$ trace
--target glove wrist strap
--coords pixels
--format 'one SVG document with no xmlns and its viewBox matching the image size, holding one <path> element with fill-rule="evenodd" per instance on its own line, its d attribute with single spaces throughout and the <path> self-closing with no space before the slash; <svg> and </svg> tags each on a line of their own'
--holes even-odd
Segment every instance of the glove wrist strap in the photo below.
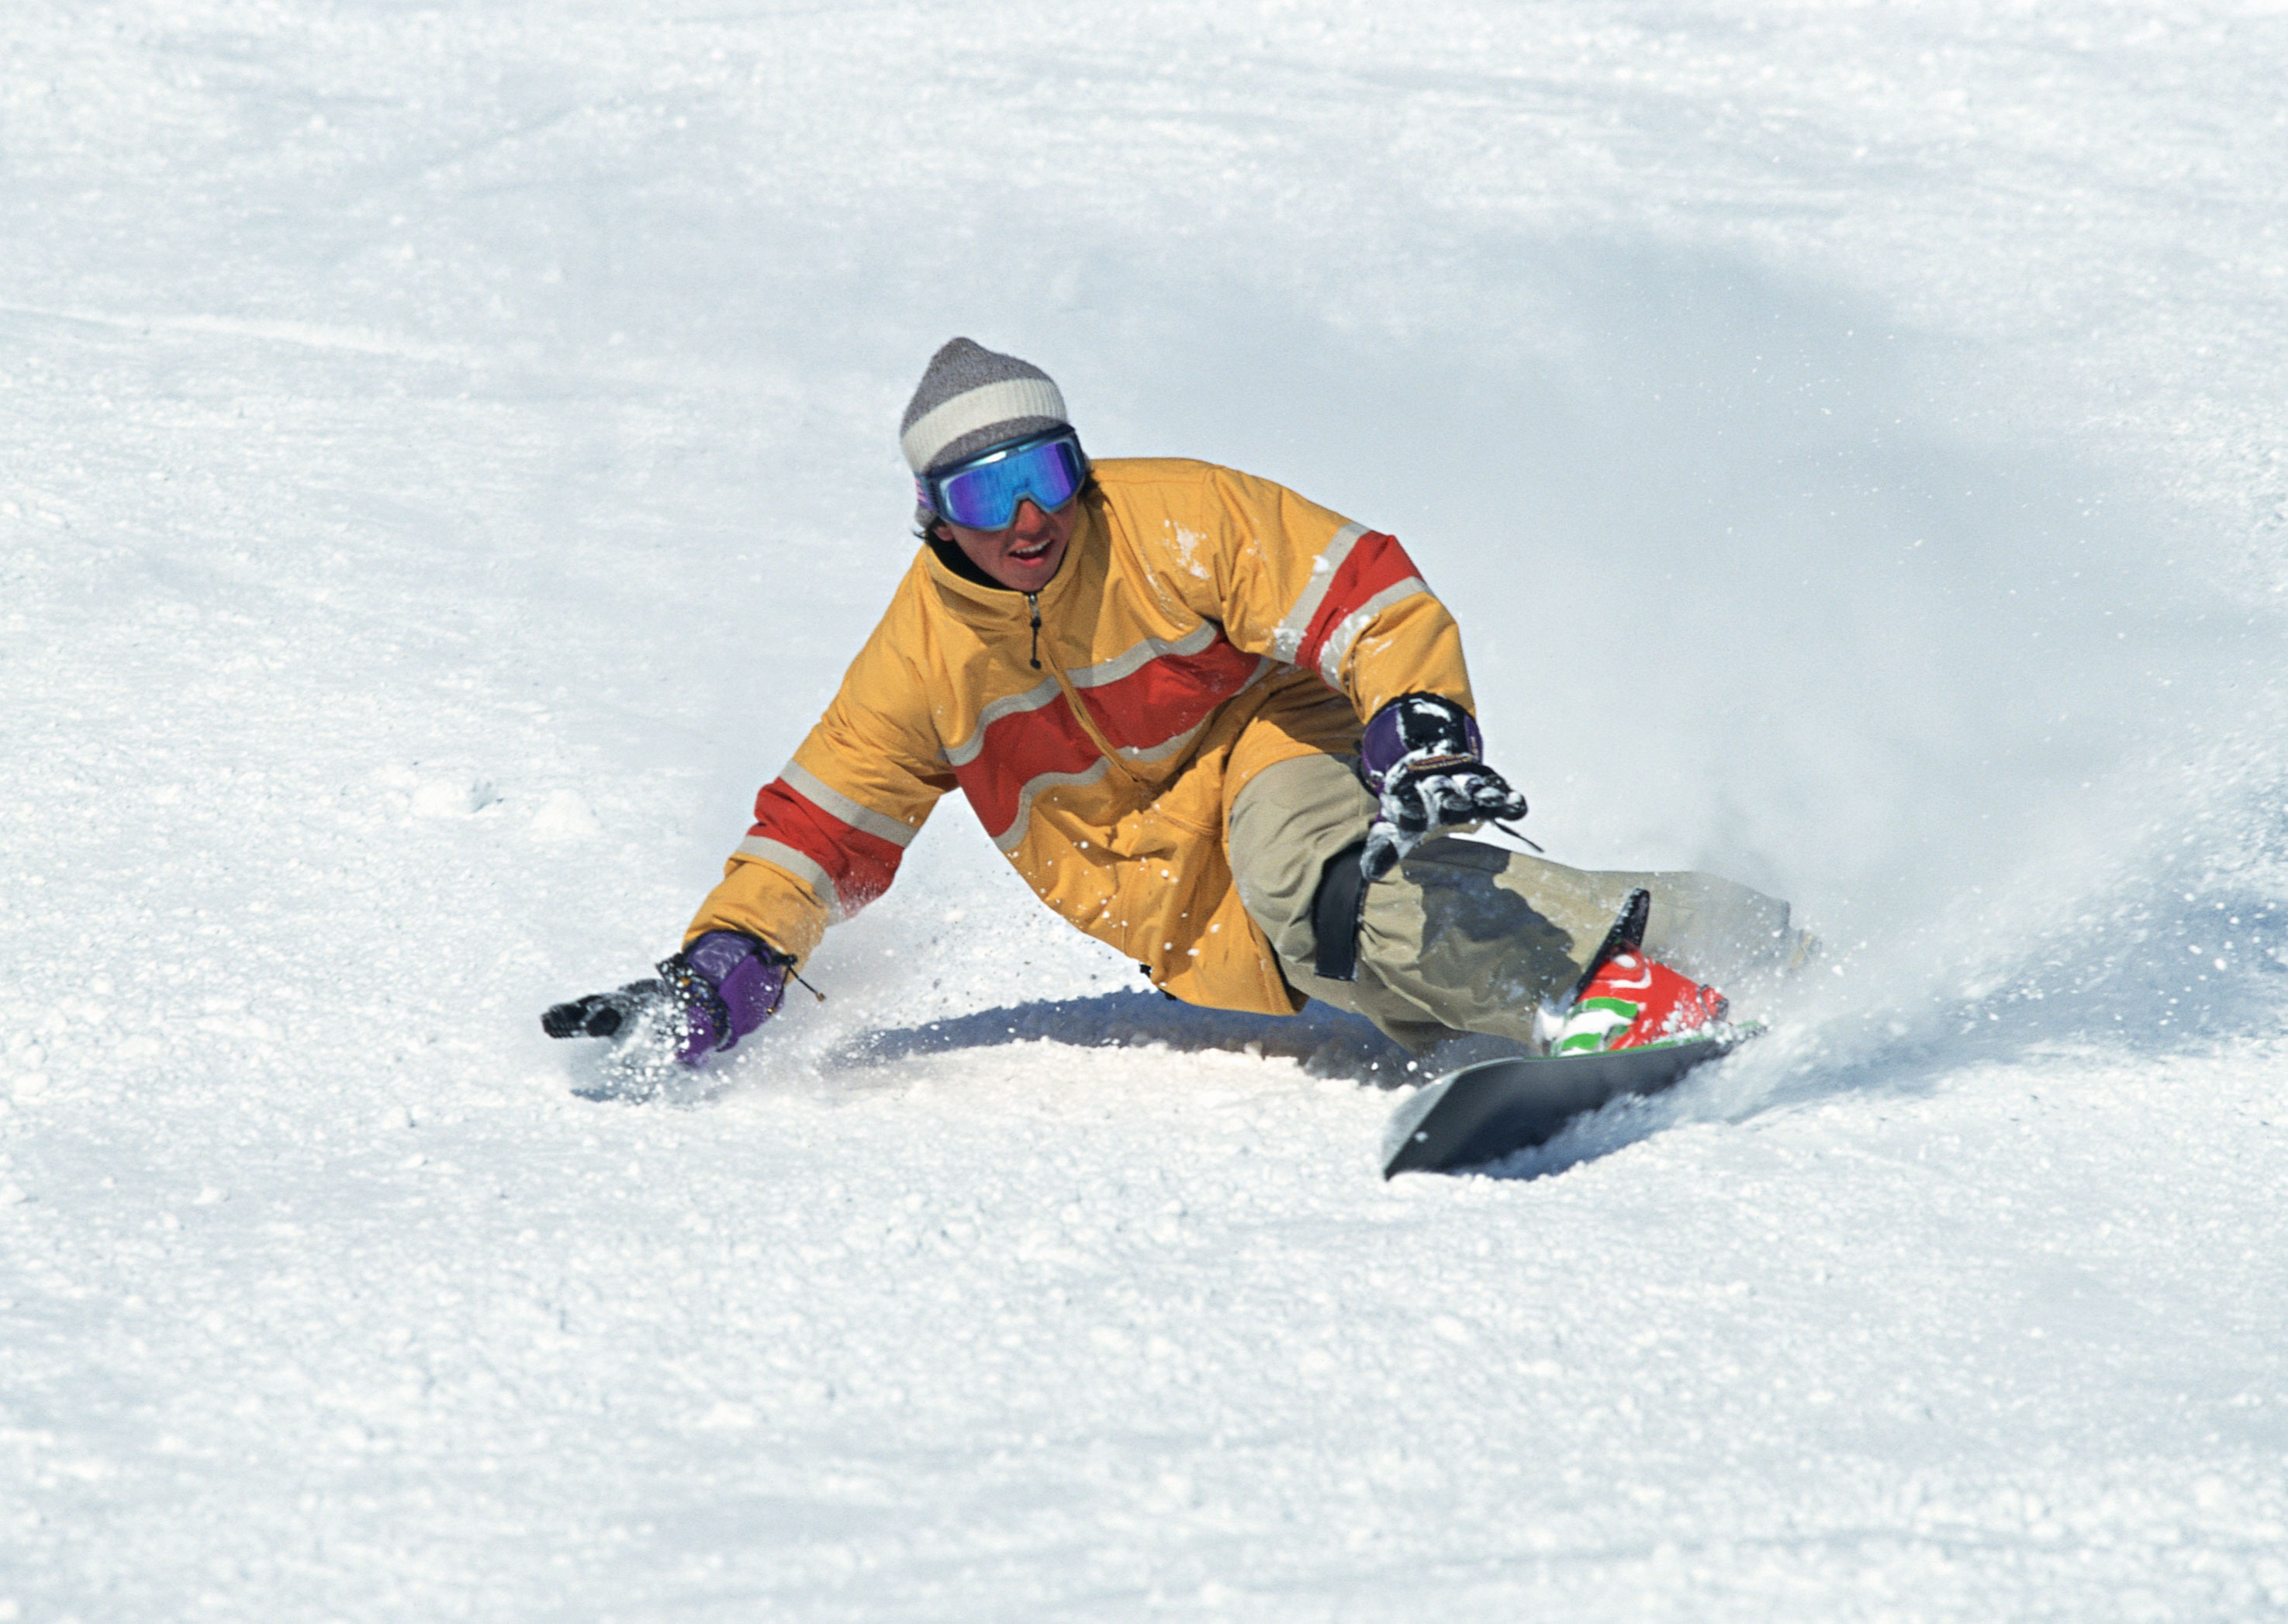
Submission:
<svg viewBox="0 0 2288 1624">
<path fill-rule="evenodd" d="M 704 1010 L 716 1034 L 715 1050 L 729 1050 L 737 1040 L 729 1007 L 711 978 L 695 969 L 683 954 L 677 954 L 658 963 L 657 970 L 671 992 L 687 1006 L 695 1006 Z"/>
</svg>

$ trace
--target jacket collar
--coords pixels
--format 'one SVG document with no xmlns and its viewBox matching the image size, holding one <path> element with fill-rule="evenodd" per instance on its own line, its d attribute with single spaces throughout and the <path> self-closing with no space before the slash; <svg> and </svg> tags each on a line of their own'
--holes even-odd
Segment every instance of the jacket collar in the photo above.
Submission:
<svg viewBox="0 0 2288 1624">
<path fill-rule="evenodd" d="M 1009 590 L 989 577 L 973 563 L 956 543 L 931 534 L 925 536 L 925 545 L 934 560 L 948 572 L 963 582 L 989 592 Z"/>
<path fill-rule="evenodd" d="M 944 598 L 957 606 L 981 609 L 993 614 L 1025 615 L 1026 594 L 988 581 L 953 543 L 925 541 L 920 559 L 928 576 Z M 1092 485 L 1079 499 L 1083 505 L 1058 574 L 1037 596 L 1044 613 L 1067 598 L 1087 570 L 1083 561 L 1102 549 L 1102 519 Z M 949 563 L 948 554 L 959 564 Z"/>
</svg>

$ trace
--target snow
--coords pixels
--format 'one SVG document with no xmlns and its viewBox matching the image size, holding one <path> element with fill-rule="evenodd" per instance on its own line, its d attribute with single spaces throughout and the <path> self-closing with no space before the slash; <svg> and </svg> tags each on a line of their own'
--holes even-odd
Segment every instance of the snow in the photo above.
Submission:
<svg viewBox="0 0 2288 1624">
<path fill-rule="evenodd" d="M 2288 1266 L 2282 1255 L 2288 892 L 2281 595 L 2287 588 L 2288 15 L 2274 5 L 1443 4 L 1005 5 L 17 0 L 0 35 L 0 1618 L 2243 1619 L 2288 1613 Z M 930 351 L 958 331 L 1047 366 L 1098 454 L 1197 455 L 1253 470 L 1397 535 L 1464 620 L 1492 756 L 1535 802 L 1529 830 L 1563 861 L 1705 866 L 1791 896 L 1830 949 L 1764 1040 L 1667 1099 L 1615 1111 L 1487 1176 L 1380 1182 L 1374 1156 L 1403 1063 L 1351 1023 L 1187 1013 L 1037 907 L 956 804 L 923 831 L 891 896 L 830 939 L 778 1026 L 708 1085 L 641 1107 L 587 1102 L 536 1014 L 663 955 L 878 613 L 911 548 L 896 415 Z"/>
</svg>

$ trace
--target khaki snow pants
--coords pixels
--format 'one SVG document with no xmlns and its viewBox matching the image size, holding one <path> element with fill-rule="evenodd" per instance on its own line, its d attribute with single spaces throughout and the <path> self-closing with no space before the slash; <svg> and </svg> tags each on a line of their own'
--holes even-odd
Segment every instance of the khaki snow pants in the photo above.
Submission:
<svg viewBox="0 0 2288 1624">
<path fill-rule="evenodd" d="M 1226 830 L 1229 860 L 1243 907 L 1269 939 L 1289 982 L 1300 993 L 1362 1016 L 1417 1054 L 1466 1032 L 1487 1033 L 1538 1048 L 1533 1024 L 1542 1000 L 1569 994 L 1633 888 L 1648 889 L 1652 899 L 1645 949 L 1656 960 L 1726 991 L 1745 977 L 1792 965 L 1805 952 L 1805 933 L 1790 928 L 1788 904 L 1729 881 L 1695 872 L 1587 871 L 1447 836 L 1424 842 L 1392 874 L 1366 888 L 1355 981 L 1333 981 L 1315 976 L 1312 904 L 1326 862 L 1363 836 L 1378 808 L 1347 757 L 1321 755 L 1282 761 L 1259 772 L 1235 796 Z"/>
</svg>

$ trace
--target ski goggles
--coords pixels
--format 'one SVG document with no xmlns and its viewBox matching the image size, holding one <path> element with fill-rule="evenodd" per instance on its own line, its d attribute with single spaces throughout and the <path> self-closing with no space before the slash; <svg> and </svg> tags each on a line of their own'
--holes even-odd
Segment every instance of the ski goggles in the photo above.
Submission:
<svg viewBox="0 0 2288 1624">
<path fill-rule="evenodd" d="M 1068 426 L 992 448 L 942 471 L 917 478 L 917 500 L 933 514 L 966 528 L 996 532 L 1012 525 L 1021 499 L 1029 497 L 1046 513 L 1069 503 L 1085 482 L 1089 466 L 1074 431 Z"/>
</svg>

